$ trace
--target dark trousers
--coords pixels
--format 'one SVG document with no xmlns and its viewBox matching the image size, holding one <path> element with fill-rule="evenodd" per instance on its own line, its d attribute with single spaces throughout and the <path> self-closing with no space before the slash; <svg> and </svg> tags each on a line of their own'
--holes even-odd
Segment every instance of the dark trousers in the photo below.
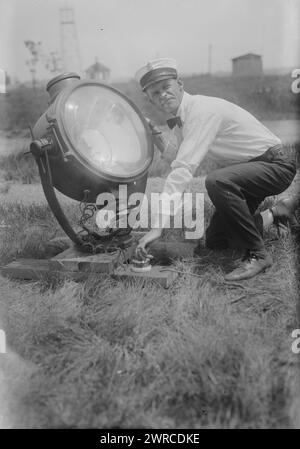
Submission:
<svg viewBox="0 0 300 449">
<path fill-rule="evenodd" d="M 287 189 L 291 183 L 296 173 L 295 153 L 292 148 L 285 146 L 277 146 L 270 149 L 261 156 L 244 163 L 233 165 L 211 172 L 206 179 L 206 188 L 209 196 L 216 209 L 206 232 L 206 246 L 210 248 L 223 249 L 229 247 L 257 251 L 264 251 L 264 244 L 262 236 L 262 218 L 260 214 L 254 214 L 260 203 L 268 196 L 276 195 Z"/>
</svg>

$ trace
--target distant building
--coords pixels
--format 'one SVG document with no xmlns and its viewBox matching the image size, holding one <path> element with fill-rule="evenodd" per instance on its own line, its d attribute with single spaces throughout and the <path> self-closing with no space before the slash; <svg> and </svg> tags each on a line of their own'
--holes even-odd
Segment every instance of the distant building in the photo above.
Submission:
<svg viewBox="0 0 300 449">
<path fill-rule="evenodd" d="M 108 82 L 110 77 L 110 69 L 104 65 L 98 62 L 97 58 L 96 57 L 95 62 L 95 63 L 88 68 L 85 72 L 87 78 Z"/>
<path fill-rule="evenodd" d="M 251 53 L 246 54 L 232 59 L 232 75 L 237 77 L 242 76 L 240 77 L 247 76 L 263 76 L 263 70 L 262 57 L 263 56 Z"/>
</svg>

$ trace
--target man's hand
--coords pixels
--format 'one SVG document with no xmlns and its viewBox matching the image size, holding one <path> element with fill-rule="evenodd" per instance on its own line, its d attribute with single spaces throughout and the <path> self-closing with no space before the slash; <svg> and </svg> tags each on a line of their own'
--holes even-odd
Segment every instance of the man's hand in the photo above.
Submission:
<svg viewBox="0 0 300 449">
<path fill-rule="evenodd" d="M 160 130 L 157 126 L 153 124 L 149 118 L 145 117 L 145 119 L 147 122 L 151 132 L 152 136 L 153 142 L 162 155 L 164 155 L 163 154 L 165 150 L 165 144 L 164 140 L 162 136 L 162 132 Z"/>
<path fill-rule="evenodd" d="M 136 248 L 135 253 L 135 257 L 139 260 L 144 260 L 147 258 L 148 254 L 146 247 L 148 244 L 156 240 L 160 237 L 162 233 L 162 229 L 158 228 L 153 228 L 155 229 L 152 229 L 143 236 L 140 240 Z"/>
<path fill-rule="evenodd" d="M 151 122 L 151 120 L 147 117 L 145 117 L 145 121 L 146 120 L 151 131 L 152 135 L 161 134 L 161 132 L 159 128 Z"/>
</svg>

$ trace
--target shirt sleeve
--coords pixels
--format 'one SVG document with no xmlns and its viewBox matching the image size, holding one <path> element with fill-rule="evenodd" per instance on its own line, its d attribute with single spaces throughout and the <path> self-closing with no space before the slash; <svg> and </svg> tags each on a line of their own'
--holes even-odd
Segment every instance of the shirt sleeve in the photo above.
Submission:
<svg viewBox="0 0 300 449">
<path fill-rule="evenodd" d="M 189 186 L 193 178 L 193 175 L 208 151 L 211 144 L 216 137 L 222 121 L 221 115 L 214 113 L 209 113 L 205 114 L 196 110 L 191 112 L 191 117 L 188 117 L 187 123 L 184 126 L 183 140 L 179 148 L 176 159 L 171 164 L 172 170 L 166 179 L 162 195 L 176 195 L 180 194 L 182 199 L 182 194 Z M 160 211 L 160 215 L 155 222 L 154 227 L 164 227 L 169 220 L 170 210 L 169 206 L 165 207 L 165 203 L 161 200 Z M 174 216 L 182 205 L 182 201 L 177 201 L 174 210 Z"/>
</svg>

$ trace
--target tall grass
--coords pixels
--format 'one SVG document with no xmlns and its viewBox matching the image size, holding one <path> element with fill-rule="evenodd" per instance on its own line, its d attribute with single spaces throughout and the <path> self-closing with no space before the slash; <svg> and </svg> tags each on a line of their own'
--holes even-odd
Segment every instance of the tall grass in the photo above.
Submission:
<svg viewBox="0 0 300 449">
<path fill-rule="evenodd" d="M 44 111 L 47 110 L 49 98 L 44 85 L 37 88 L 36 91 L 24 85 L 12 86 L 9 90 L 7 94 L 1 97 L 0 110 L 0 129 L 4 130 L 19 129 L 28 129 L 29 125 L 33 125 Z"/>
<path fill-rule="evenodd" d="M 291 361 L 290 332 L 296 326 L 295 311 L 298 295 L 295 271 L 295 246 L 292 239 L 267 243 L 275 262 L 268 272 L 237 286 L 223 283 L 223 274 L 234 266 L 231 252 L 225 251 L 219 253 L 205 252 L 201 258 L 174 261 L 173 268 L 183 272 L 169 290 L 141 280 L 115 281 L 110 278 L 91 276 L 84 284 L 71 281 L 13 282 L 0 277 L 0 305 L 1 327 L 6 330 L 10 353 L 0 368 L 5 382 L 5 427 L 20 427 L 171 428 L 276 428 L 293 426 L 289 414 L 293 401 L 292 381 L 294 365 Z M 6 229 L 0 243 L 2 264 L 7 258 L 7 250 L 14 258 L 20 248 L 27 257 L 35 247 L 36 232 L 28 235 L 27 248 L 24 244 L 24 230 L 34 224 L 41 231 L 37 238 L 46 240 L 54 234 L 55 225 L 47 207 L 13 205 L 0 209 L 6 223 L 15 225 Z M 35 249 L 37 258 L 40 253 Z"/>
<path fill-rule="evenodd" d="M 23 184 L 31 184 L 39 182 L 39 175 L 37 166 L 32 156 L 24 153 L 25 148 L 21 148 L 18 152 L 1 157 L 0 160 L 1 174 L 4 181 L 10 181 L 19 182 Z"/>
<path fill-rule="evenodd" d="M 51 255 L 48 252 L 49 248 L 45 248 L 45 243 L 56 237 L 65 236 L 48 205 L 44 203 L 40 204 L 33 203 L 25 205 L 21 202 L 10 203 L 6 202 L 0 205 L 0 214 L 2 226 L 0 229 L 0 262 L 5 263 L 9 262 L 17 257 L 34 258 L 44 258 Z M 78 227 L 79 217 L 79 206 L 75 207 L 73 203 L 68 204 L 63 204 L 63 209 L 67 217 L 74 227 Z"/>
</svg>

